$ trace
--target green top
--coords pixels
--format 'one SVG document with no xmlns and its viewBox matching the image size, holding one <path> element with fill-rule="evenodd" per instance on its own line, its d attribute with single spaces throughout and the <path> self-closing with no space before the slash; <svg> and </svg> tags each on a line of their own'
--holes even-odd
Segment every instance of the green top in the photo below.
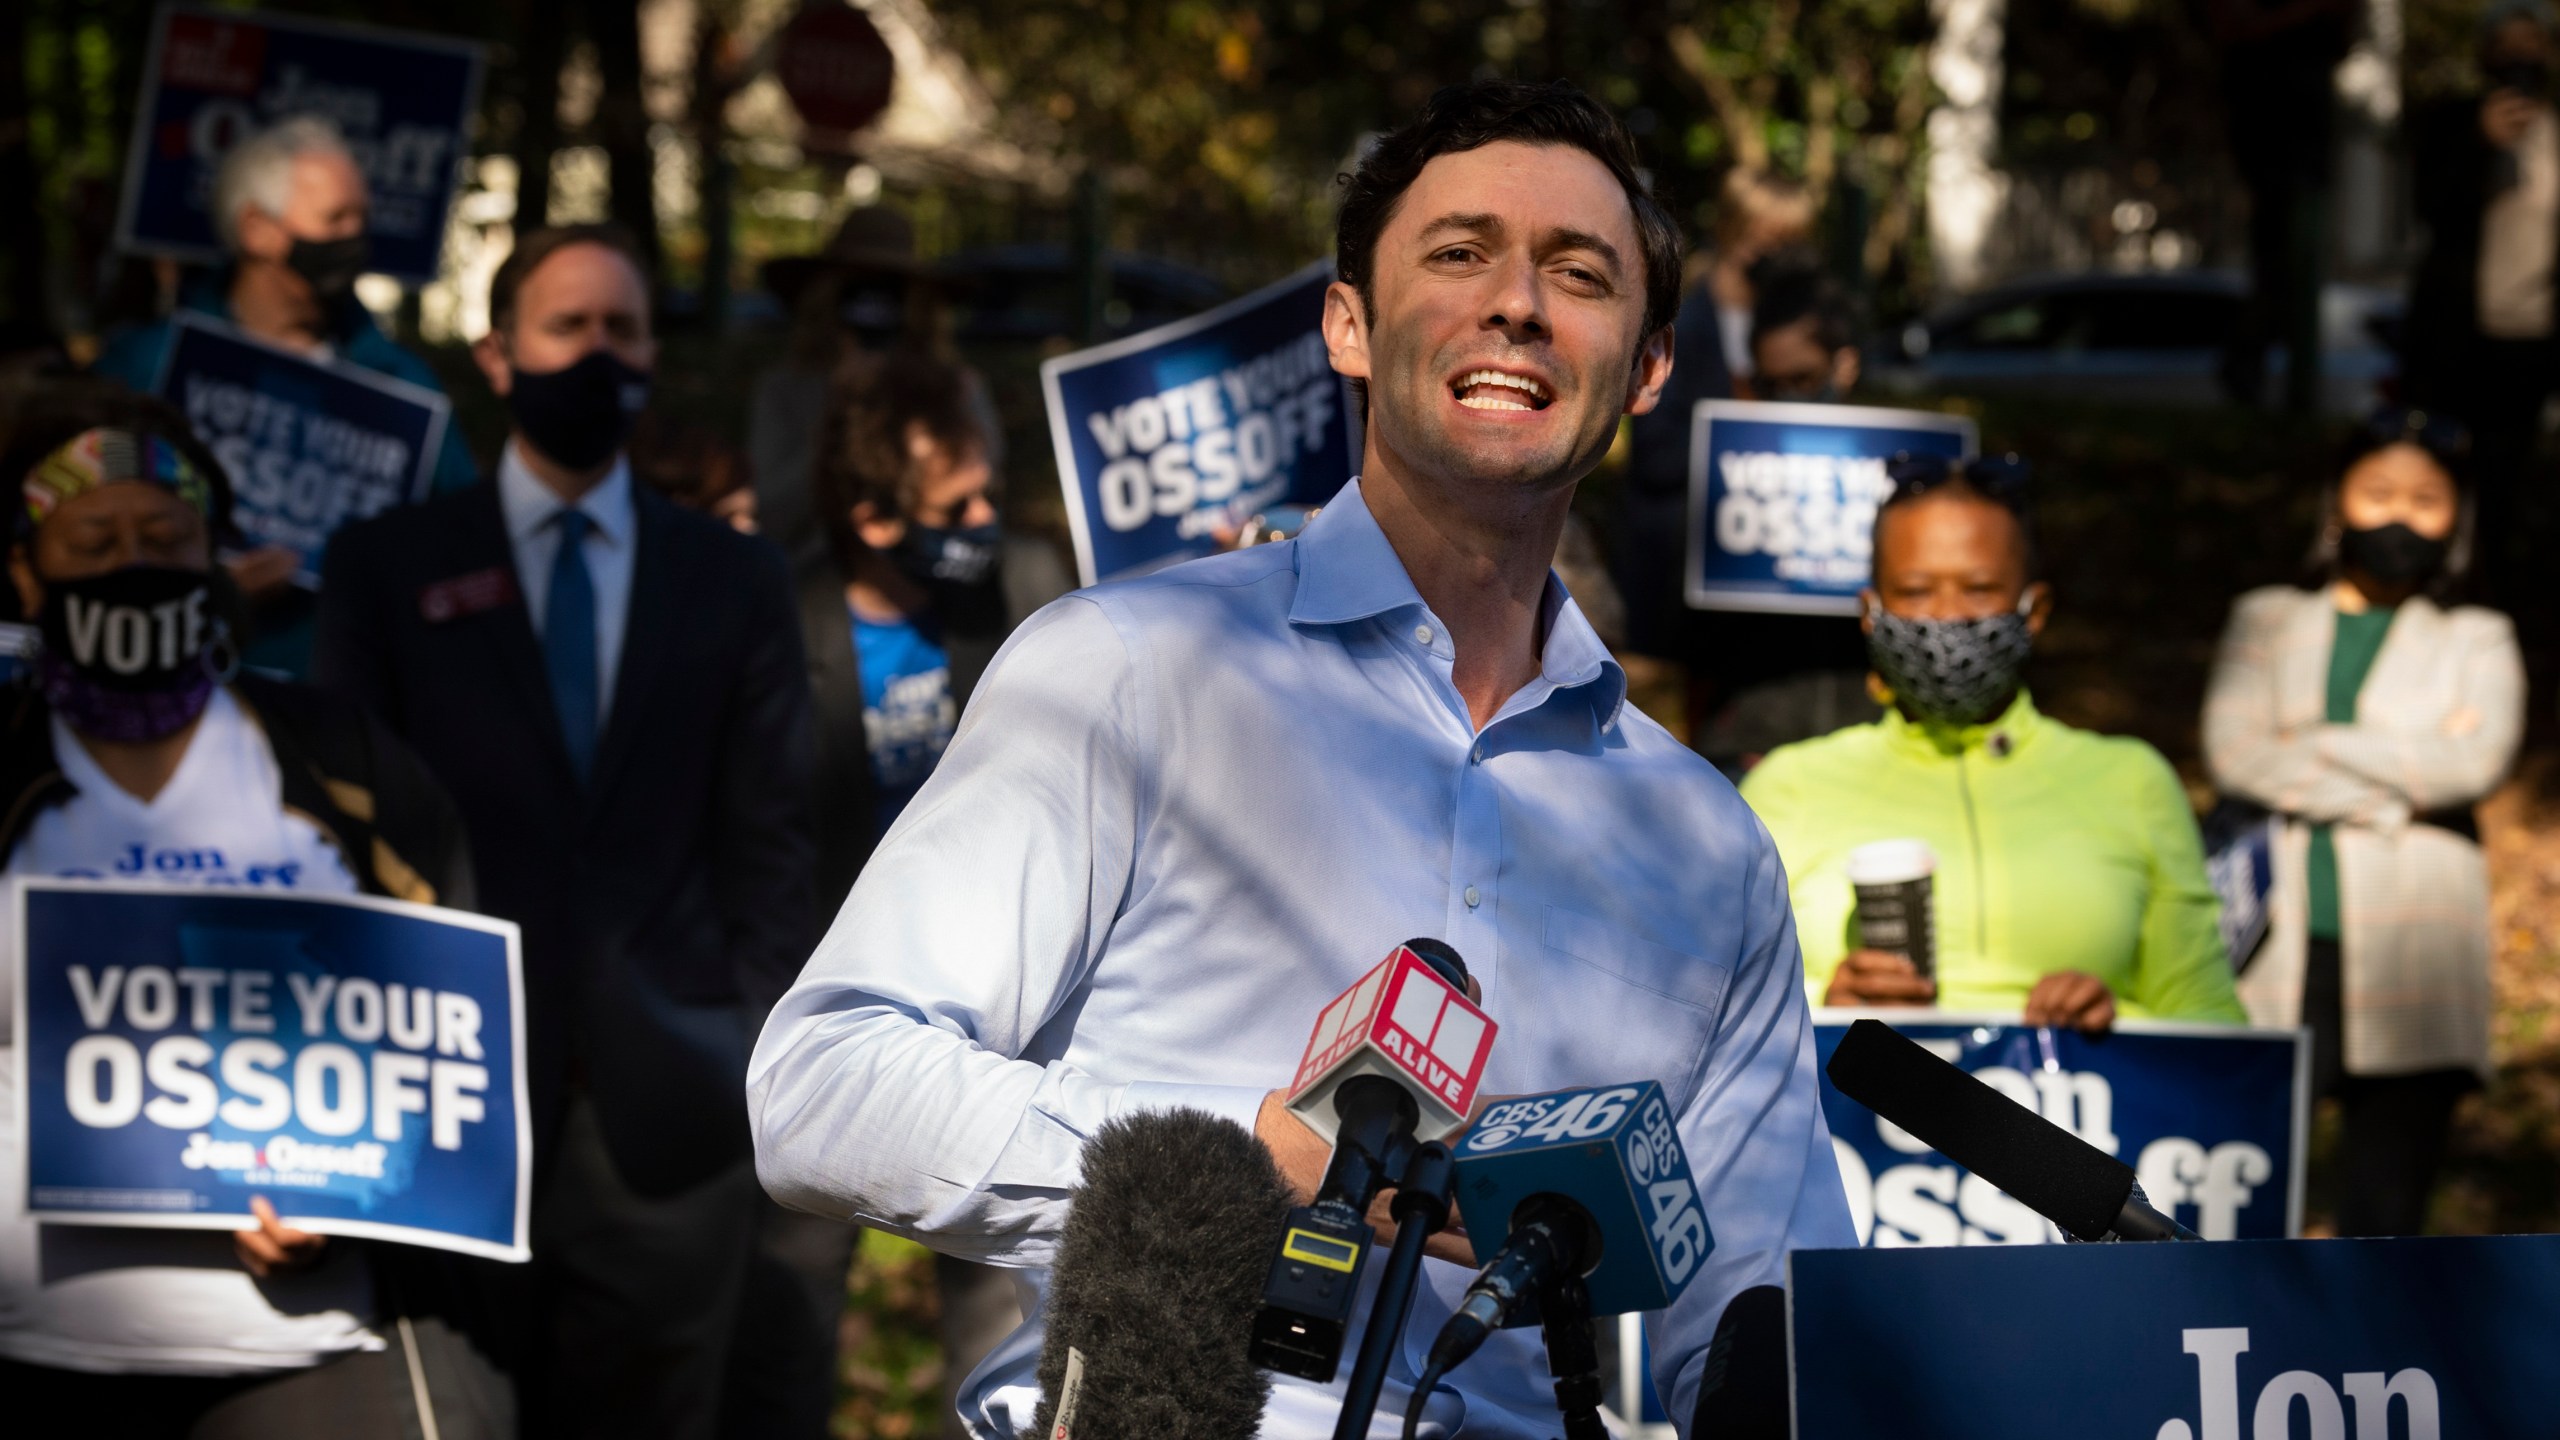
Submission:
<svg viewBox="0 0 2560 1440">
<path fill-rule="evenodd" d="M 2357 699 L 2391 625 L 2396 606 L 2353 613 L 2338 610 L 2326 681 L 2326 720 L 2334 725 L 2355 723 Z M 2310 935 L 2335 941 L 2341 934 L 2336 853 L 2330 825 L 2322 824 L 2311 829 L 2306 866 Z"/>
<path fill-rule="evenodd" d="M 1771 831 L 1787 870 L 1807 979 L 1816 1004 L 1854 939 L 1854 893 L 1843 871 L 1849 851 L 1874 839 L 1921 838 L 1938 856 L 1933 888 L 1940 1007 L 2016 1012 L 2038 980 L 2056 970 L 2084 971 L 2107 983 L 2127 1016 L 2245 1023 L 2218 930 L 2218 903 L 2204 868 L 2200 837 L 2185 792 L 2164 759 L 2137 739 L 2096 735 L 2043 717 L 2023 691 L 2008 710 L 1988 724 L 1956 729 L 1919 725 L 1890 709 L 1882 720 L 1776 750 L 1746 776 L 1741 792 Z"/>
</svg>

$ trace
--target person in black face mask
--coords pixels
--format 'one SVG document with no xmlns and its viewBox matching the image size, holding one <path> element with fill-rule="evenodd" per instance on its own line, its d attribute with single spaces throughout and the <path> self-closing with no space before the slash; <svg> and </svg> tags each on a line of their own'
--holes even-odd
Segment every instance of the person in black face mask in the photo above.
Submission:
<svg viewBox="0 0 2560 1440">
<path fill-rule="evenodd" d="M 220 463 L 169 406 L 83 382 L 37 390 L 0 454 L 0 472 L 14 483 L 10 581 L 42 636 L 0 715 L 0 791 L 13 798 L 0 828 L 4 875 L 383 897 L 468 908 L 472 884 L 456 811 L 414 756 L 356 706 L 318 691 L 240 671 L 225 583 L 211 557 L 228 524 L 230 491 Z M 314 1440 L 431 1429 L 478 1437 L 508 1382 L 433 1314 L 456 1315 L 462 1277 L 449 1258 L 390 1244 L 313 1235 L 283 1224 L 260 1195 L 261 1223 L 236 1233 L 99 1230 L 75 1237 L 28 1219 L 16 1183 L 0 1184 L 0 1389 L 30 1413 L 82 1414 L 104 1434 L 248 1433 Z M 0 1119 L 0 1154 L 21 1143 Z"/>
<path fill-rule="evenodd" d="M 2255 1023 L 2311 1029 L 2314 1090 L 2342 1108 L 2340 1234 L 2419 1234 L 2456 1099 L 2489 1071 L 2490 941 L 2487 876 L 2472 807 L 2502 781 L 2523 730 L 2525 678 L 2513 627 L 2503 613 L 2453 602 L 2470 559 L 2473 514 L 2462 484 L 2470 447 L 2461 426 L 2414 411 L 2379 414 L 2347 449 L 2304 585 L 2256 589 L 2235 603 L 2206 698 L 2205 754 L 2221 791 L 2276 813 L 2270 930 L 2237 985 Z"/>
<path fill-rule="evenodd" d="M 825 814 L 822 873 L 850 884 L 860 858 L 928 778 L 952 733 L 971 678 L 987 657 L 972 654 L 973 642 L 1002 632 L 1003 602 L 997 567 L 1001 538 L 989 492 L 993 474 L 962 371 L 937 357 L 910 353 L 891 365 L 842 376 L 822 452 L 819 489 L 834 539 L 835 573 L 812 587 L 824 596 L 804 606 L 822 712 L 832 691 L 848 702 L 859 694 L 861 721 L 839 733 L 822 720 L 821 753 L 851 763 L 858 752 L 867 788 L 869 813 Z M 833 623 L 822 627 L 812 608 L 833 609 Z"/>
<path fill-rule="evenodd" d="M 217 173 L 212 202 L 214 225 L 228 255 L 226 267 L 191 279 L 180 292 L 179 310 L 228 323 L 256 339 L 308 358 L 330 358 L 440 393 L 443 385 L 432 367 L 382 333 L 353 292 L 368 261 L 369 192 L 365 176 L 335 127 L 316 116 L 291 117 L 236 143 Z M 301 561 L 283 546 L 259 546 L 228 558 L 225 568 L 252 605 L 255 635 L 243 637 L 246 664 L 297 676 L 307 669 L 313 596 L 289 582 Z M 111 335 L 94 368 L 138 392 L 158 385 L 174 330 L 167 320 Z M 479 477 L 457 426 L 447 426 L 437 457 L 433 483 L 440 492 L 466 487 Z"/>
</svg>

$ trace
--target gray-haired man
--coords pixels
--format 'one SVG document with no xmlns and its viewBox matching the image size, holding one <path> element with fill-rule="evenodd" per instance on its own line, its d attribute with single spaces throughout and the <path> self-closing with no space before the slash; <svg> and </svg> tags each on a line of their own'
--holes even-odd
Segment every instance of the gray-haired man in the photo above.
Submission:
<svg viewBox="0 0 2560 1440">
<path fill-rule="evenodd" d="M 335 126 L 316 116 L 290 117 L 240 142 L 225 157 L 214 186 L 214 219 L 229 258 L 224 266 L 185 285 L 177 309 L 222 320 L 256 338 L 315 358 L 326 356 L 440 392 L 443 386 L 427 363 L 383 334 L 354 295 L 355 280 L 365 267 L 369 193 L 364 173 Z M 259 606 L 258 637 L 245 658 L 253 664 L 298 674 L 306 669 L 311 639 L 309 594 L 287 586 L 298 559 L 282 547 L 266 547 L 230 561 L 233 578 Z M 166 359 L 174 324 L 164 319 L 112 335 L 95 364 L 96 372 L 142 391 L 155 387 Z M 461 489 L 477 481 L 478 471 L 455 427 L 447 427 L 435 474 L 436 490 Z"/>
</svg>

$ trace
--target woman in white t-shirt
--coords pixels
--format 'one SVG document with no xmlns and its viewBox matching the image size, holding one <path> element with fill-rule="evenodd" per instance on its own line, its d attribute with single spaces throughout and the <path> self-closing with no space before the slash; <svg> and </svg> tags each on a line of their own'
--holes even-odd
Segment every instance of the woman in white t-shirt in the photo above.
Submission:
<svg viewBox="0 0 2560 1440">
<path fill-rule="evenodd" d="M 468 867 L 454 810 L 414 758 L 360 710 L 308 688 L 239 675 L 213 546 L 228 527 L 229 487 L 220 465 L 173 410 L 153 400 L 78 388 L 31 401 L 0 455 L 0 475 L 19 481 L 10 579 L 42 639 L 0 706 L 0 846 L 9 876 L 136 878 L 468 904 Z M 512 1395 L 453 1327 L 423 1318 L 421 1300 L 449 1313 L 469 1288 L 443 1259 L 404 1247 L 331 1240 L 283 1226 L 261 1197 L 258 1227 L 237 1233 L 38 1225 L 23 1212 L 24 1158 L 7 1064 L 0 1062 L 0 1384 L 13 1414 L 80 1415 L 79 1433 L 125 1436 L 493 1435 L 511 1432 Z M 130 608 L 167 640 L 139 660 L 99 643 Z M 187 852 L 191 864 L 174 872 L 151 863 L 168 850 Z"/>
</svg>

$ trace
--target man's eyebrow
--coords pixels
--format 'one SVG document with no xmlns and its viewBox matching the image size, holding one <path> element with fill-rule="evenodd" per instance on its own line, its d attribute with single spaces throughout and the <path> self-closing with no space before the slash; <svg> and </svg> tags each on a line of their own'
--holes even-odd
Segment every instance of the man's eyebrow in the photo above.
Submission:
<svg viewBox="0 0 2560 1440">
<path fill-rule="evenodd" d="M 1505 229 L 1500 217 L 1488 212 L 1469 212 L 1444 215 L 1426 224 L 1419 233 L 1418 239 L 1427 241 L 1436 236 L 1449 233 L 1465 233 L 1498 235 Z"/>
<path fill-rule="evenodd" d="M 1623 270 L 1623 257 L 1615 245 L 1596 234 L 1570 228 L 1562 228 L 1549 232 L 1546 238 L 1548 248 L 1556 250 L 1582 249 L 1593 252 L 1612 270 Z"/>
</svg>

